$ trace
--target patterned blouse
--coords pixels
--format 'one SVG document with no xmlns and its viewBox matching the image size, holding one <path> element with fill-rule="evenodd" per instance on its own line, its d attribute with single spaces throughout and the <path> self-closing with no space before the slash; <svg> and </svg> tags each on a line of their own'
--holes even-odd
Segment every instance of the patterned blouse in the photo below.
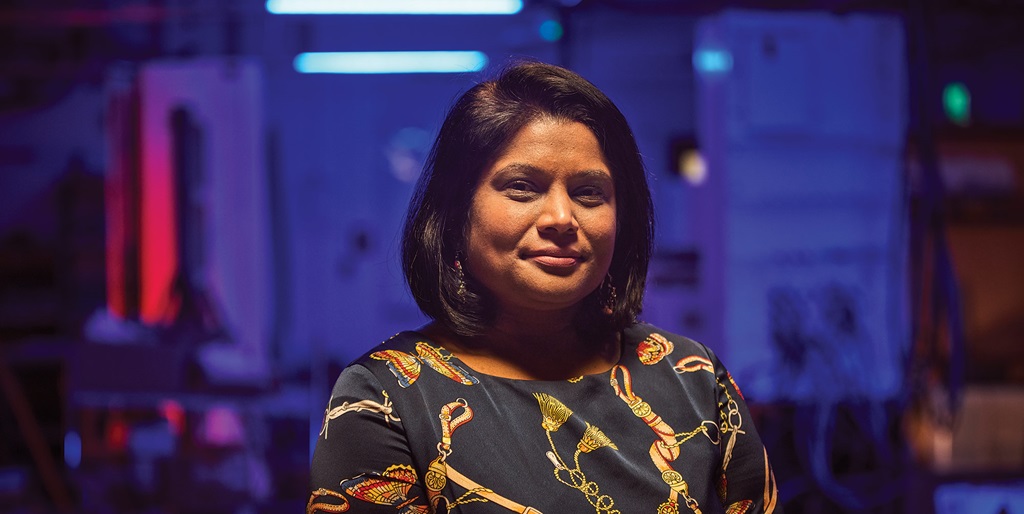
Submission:
<svg viewBox="0 0 1024 514">
<path fill-rule="evenodd" d="M 754 513 L 780 511 L 775 481 L 765 452 L 738 387 L 717 358 L 705 345 L 640 323 L 624 331 L 622 359 L 610 371 L 561 381 L 515 380 L 476 373 L 437 343 L 416 332 L 401 332 L 342 370 L 326 410 L 311 466 L 311 490 L 306 514 L 346 512 L 455 513 Z"/>
</svg>

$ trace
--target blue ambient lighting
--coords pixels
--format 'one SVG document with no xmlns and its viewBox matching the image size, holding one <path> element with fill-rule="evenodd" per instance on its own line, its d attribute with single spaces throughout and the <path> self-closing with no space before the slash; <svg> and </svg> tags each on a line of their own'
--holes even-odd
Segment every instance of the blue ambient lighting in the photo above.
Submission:
<svg viewBox="0 0 1024 514">
<path fill-rule="evenodd" d="M 64 441 L 64 455 L 66 464 L 73 469 L 77 469 L 81 463 L 82 453 L 82 444 L 81 439 L 78 433 L 70 430 L 65 436 Z"/>
<path fill-rule="evenodd" d="M 424 73 L 462 73 L 479 71 L 487 65 L 488 59 L 486 55 L 477 51 L 402 51 L 398 52 L 312 52 L 299 54 L 294 60 L 294 68 L 300 73 L 377 74 Z"/>
<path fill-rule="evenodd" d="M 539 35 L 546 41 L 551 42 L 555 42 L 561 39 L 564 33 L 564 30 L 561 24 L 555 20 L 549 19 L 542 22 L 539 27 Z"/>
<path fill-rule="evenodd" d="M 698 72 L 708 74 L 726 73 L 732 70 L 733 64 L 733 57 L 727 50 L 721 49 L 706 49 L 697 49 L 693 55 L 693 66 Z"/>
<path fill-rule="evenodd" d="M 509 15 L 519 13 L 523 6 L 522 0 L 268 0 L 266 4 L 267 11 L 273 14 L 392 14 L 423 15 L 441 14 L 454 15 Z"/>
</svg>

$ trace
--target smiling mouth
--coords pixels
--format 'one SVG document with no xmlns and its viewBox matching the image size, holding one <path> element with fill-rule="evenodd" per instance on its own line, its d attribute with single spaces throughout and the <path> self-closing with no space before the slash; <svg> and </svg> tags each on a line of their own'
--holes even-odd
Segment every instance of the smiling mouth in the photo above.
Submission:
<svg viewBox="0 0 1024 514">
<path fill-rule="evenodd" d="M 561 269 L 567 271 L 585 261 L 585 257 L 575 250 L 559 248 L 546 248 L 528 252 L 523 256 L 527 259 L 542 267 L 552 269 Z"/>
<path fill-rule="evenodd" d="M 578 256 L 570 256 L 548 255 L 534 255 L 529 258 L 544 266 L 559 268 L 568 268 L 576 265 L 583 260 Z"/>
</svg>

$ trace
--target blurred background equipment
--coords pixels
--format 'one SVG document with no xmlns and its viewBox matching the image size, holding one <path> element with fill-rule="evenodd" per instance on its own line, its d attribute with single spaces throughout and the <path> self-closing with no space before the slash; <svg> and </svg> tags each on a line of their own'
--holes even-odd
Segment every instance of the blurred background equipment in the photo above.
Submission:
<svg viewBox="0 0 1024 514">
<path fill-rule="evenodd" d="M 794 453 L 805 471 L 800 480 L 784 482 L 784 495 L 816 490 L 836 506 L 858 512 L 892 503 L 907 466 L 891 433 L 900 398 L 909 337 L 906 309 L 906 250 L 900 243 L 907 231 L 902 174 L 907 121 L 906 96 L 907 86 L 902 23 L 897 16 L 728 11 L 702 19 L 696 28 L 694 55 L 697 87 L 697 135 L 708 172 L 694 201 L 695 237 L 703 264 L 699 297 L 706 340 L 718 342 L 717 349 L 747 396 L 769 403 L 798 405 L 783 423 L 792 425 Z M 857 460 L 840 464 L 846 458 L 850 444 L 859 446 Z"/>
<path fill-rule="evenodd" d="M 709 172 L 693 208 L 697 244 L 703 258 L 701 303 L 704 307 L 705 339 L 720 342 L 718 347 L 733 374 L 752 396 L 766 400 L 831 401 L 847 398 L 883 399 L 899 393 L 908 335 L 905 313 L 904 250 L 897 244 L 906 229 L 901 175 L 907 121 L 904 47 L 901 22 L 896 16 L 868 15 L 833 16 L 825 13 L 772 13 L 735 11 L 707 17 L 697 26 L 694 52 L 697 82 L 698 137 Z"/>
<path fill-rule="evenodd" d="M 115 164 L 107 175 L 108 308 L 115 316 L 166 329 L 161 337 L 197 347 L 197 364 L 208 383 L 259 384 L 268 380 L 268 350 L 272 320 L 269 190 L 265 164 L 261 66 L 252 60 L 230 57 L 148 62 L 131 77 L 116 75 L 111 79 L 108 121 L 109 161 Z"/>
</svg>

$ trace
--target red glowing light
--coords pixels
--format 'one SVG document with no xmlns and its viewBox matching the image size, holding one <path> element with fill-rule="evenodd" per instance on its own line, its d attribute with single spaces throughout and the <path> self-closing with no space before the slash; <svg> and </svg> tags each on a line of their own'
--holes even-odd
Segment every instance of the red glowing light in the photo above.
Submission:
<svg viewBox="0 0 1024 514">
<path fill-rule="evenodd" d="M 170 427 L 172 432 L 175 436 L 179 436 L 183 433 L 185 424 L 185 412 L 180 403 L 174 400 L 168 399 L 160 403 L 160 412 L 167 421 Z"/>
<path fill-rule="evenodd" d="M 117 453 L 124 452 L 128 446 L 130 428 L 127 422 L 121 416 L 114 416 L 109 422 L 107 426 L 106 437 L 107 448 L 112 452 Z"/>
</svg>

